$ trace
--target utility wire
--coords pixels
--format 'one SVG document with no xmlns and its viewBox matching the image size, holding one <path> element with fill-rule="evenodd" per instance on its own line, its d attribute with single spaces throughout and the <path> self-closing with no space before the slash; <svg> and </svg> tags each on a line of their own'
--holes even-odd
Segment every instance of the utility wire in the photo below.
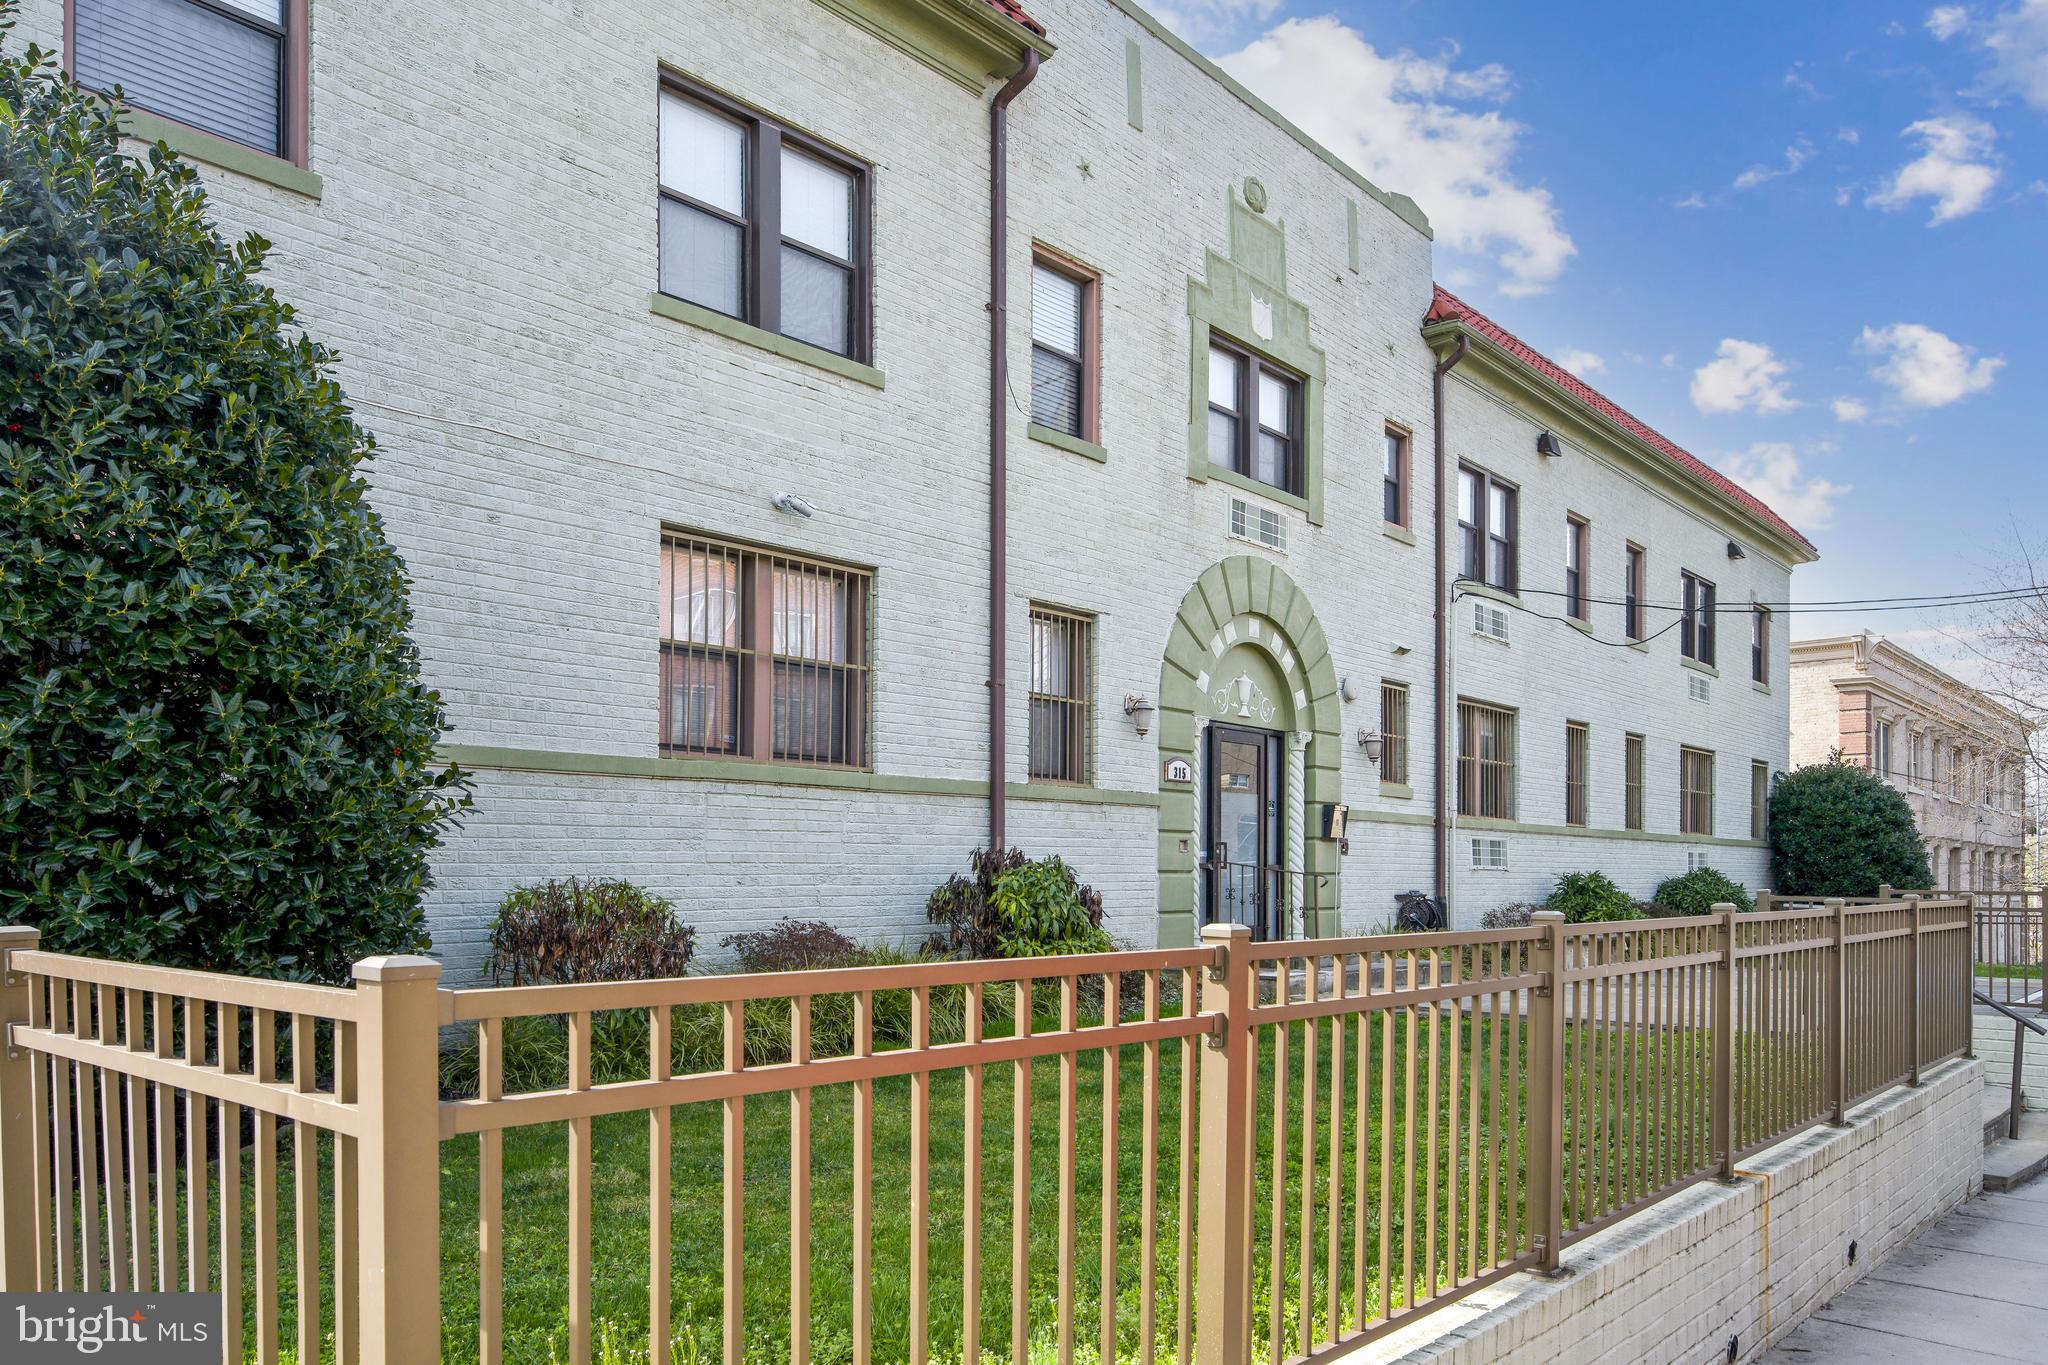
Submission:
<svg viewBox="0 0 2048 1365">
<path fill-rule="evenodd" d="M 1842 614 L 1860 611 L 1930 610 L 1948 606 L 1995 605 L 2013 601 L 2048 600 L 2048 587 L 1909 598 L 1905 597 L 1782 602 L 1761 601 L 1718 603 L 1712 610 L 1717 613 L 1745 613 L 1759 606 L 1777 613 L 1797 614 L 1802 613 Z M 1563 598 L 1573 595 L 1563 590 L 1520 587 L 1515 594 Z M 1684 604 L 1641 601 L 1632 604 L 1644 610 L 1686 611 Z M 1608 605 L 1630 605 L 1627 599 L 1580 594 L 1578 599 L 1588 603 Z M 1488 586 L 1471 579 L 1461 578 L 1454 581 L 1475 586 Z"/>
</svg>

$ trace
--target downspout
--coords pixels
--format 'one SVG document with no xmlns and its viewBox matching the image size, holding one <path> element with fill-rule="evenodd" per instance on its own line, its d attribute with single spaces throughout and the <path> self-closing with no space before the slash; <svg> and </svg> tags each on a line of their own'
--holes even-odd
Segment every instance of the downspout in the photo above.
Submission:
<svg viewBox="0 0 2048 1365">
<path fill-rule="evenodd" d="M 1434 689 L 1435 711 L 1434 758 L 1435 792 L 1434 813 L 1435 895 L 1449 915 L 1451 784 L 1447 779 L 1449 726 L 1454 722 L 1449 691 L 1449 653 L 1451 646 L 1448 563 L 1449 513 L 1447 497 L 1446 376 L 1467 356 L 1470 344 L 1468 335 L 1460 334 L 1450 355 L 1435 366 L 1433 378 L 1433 419 L 1435 524 L 1435 612 Z"/>
<path fill-rule="evenodd" d="M 1008 389 L 1007 358 L 1007 108 L 1034 78 L 1041 62 L 1037 51 L 1027 49 L 1021 66 L 997 93 L 990 107 L 991 230 L 990 293 L 990 442 L 989 689 L 990 695 L 989 848 L 1002 849 L 1006 842 L 1006 758 L 1007 436 Z"/>
</svg>

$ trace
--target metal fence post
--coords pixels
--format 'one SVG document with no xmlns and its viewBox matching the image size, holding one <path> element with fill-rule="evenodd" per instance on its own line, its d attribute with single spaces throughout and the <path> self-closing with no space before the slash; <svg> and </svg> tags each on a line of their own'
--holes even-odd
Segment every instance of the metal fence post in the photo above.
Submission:
<svg viewBox="0 0 2048 1365">
<path fill-rule="evenodd" d="M 1720 1179 L 1731 1182 L 1735 1180 L 1735 1093 L 1733 1081 L 1734 1055 L 1735 986 L 1737 971 L 1736 907 L 1731 903 L 1718 903 L 1713 910 L 1720 921 L 1721 960 L 1714 978 L 1711 1115 L 1712 1141 L 1720 1156 Z"/>
<path fill-rule="evenodd" d="M 437 1365 L 441 1358 L 438 1032 L 440 964 L 429 958 L 399 955 L 372 958 L 356 963 L 353 973 L 363 1012 L 359 1024 L 358 1097 L 363 1128 L 358 1159 L 361 1365 Z"/>
<path fill-rule="evenodd" d="M 1830 1123 L 1835 1126 L 1845 1126 L 1847 1085 L 1846 904 L 1842 898 L 1830 898 L 1824 904 L 1832 919 L 1832 942 L 1828 957 L 1824 1042 L 1827 1093 L 1831 1106 Z"/>
<path fill-rule="evenodd" d="M 0 1292 L 25 1293 L 37 1291 L 39 1251 L 36 1234 L 36 1207 L 47 1191 L 37 1190 L 34 1136 L 32 1066 L 27 1048 L 15 1046 L 11 1029 L 31 1022 L 31 991 L 29 975 L 13 968 L 12 952 L 34 950 L 39 938 L 37 929 L 21 926 L 0 927 L 0 1034 L 0 1123 Z"/>
<path fill-rule="evenodd" d="M 1543 979 L 1531 992 L 1530 1008 L 1529 1220 L 1541 1255 L 1540 1268 L 1548 1273 L 1559 1267 L 1563 1236 L 1563 1120 L 1564 1018 L 1560 977 L 1564 962 L 1563 943 L 1564 916 L 1558 911 L 1537 911 L 1531 923 L 1545 934 L 1533 944 L 1532 972 Z"/>
<path fill-rule="evenodd" d="M 1199 1198 L 1196 1251 L 1199 1279 L 1196 1307 L 1196 1360 L 1202 1365 L 1241 1365 L 1250 1355 L 1251 1269 L 1249 1255 L 1253 1151 L 1248 1117 L 1253 1099 L 1253 1035 L 1249 1011 L 1254 995 L 1249 925 L 1209 924 L 1201 929 L 1202 944 L 1216 950 L 1217 961 L 1207 969 L 1200 1000 L 1203 1012 L 1214 1017 L 1216 1026 L 1201 1051 L 1200 1076 Z"/>
<path fill-rule="evenodd" d="M 1917 892 L 1906 893 L 1910 924 L 1910 962 L 1909 1031 L 1911 1043 L 1911 1053 L 1908 1084 L 1920 1086 L 1923 1052 L 1923 1004 L 1924 982 L 1921 902 Z"/>
</svg>

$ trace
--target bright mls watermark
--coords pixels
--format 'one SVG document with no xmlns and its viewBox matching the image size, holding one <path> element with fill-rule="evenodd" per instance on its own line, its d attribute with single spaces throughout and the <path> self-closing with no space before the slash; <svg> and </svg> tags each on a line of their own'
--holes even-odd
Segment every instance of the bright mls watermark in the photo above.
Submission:
<svg viewBox="0 0 2048 1365">
<path fill-rule="evenodd" d="M 89 1359 L 114 1365 L 200 1365 L 218 1360 L 223 1297 L 215 1293 L 113 1294 L 49 1293 L 41 1294 L 0 1294 L 0 1360 L 9 1365 L 45 1365 Z"/>
</svg>

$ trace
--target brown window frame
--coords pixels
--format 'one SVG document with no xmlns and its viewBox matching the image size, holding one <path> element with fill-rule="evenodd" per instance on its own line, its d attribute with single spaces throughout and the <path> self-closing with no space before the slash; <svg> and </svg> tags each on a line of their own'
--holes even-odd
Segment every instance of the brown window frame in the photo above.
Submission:
<svg viewBox="0 0 2048 1365">
<path fill-rule="evenodd" d="M 1032 782 L 1082 786 L 1092 784 L 1095 713 L 1093 704 L 1096 616 L 1033 601 L 1027 613 L 1030 633 L 1027 744 L 1028 773 Z M 1041 672 L 1040 628 L 1069 632 L 1069 673 L 1066 679 L 1052 679 Z M 1065 715 L 1071 721 L 1064 741 L 1058 744 L 1057 762 L 1041 764 L 1041 721 Z M 1046 684 L 1058 682 L 1064 685 L 1057 689 Z"/>
<path fill-rule="evenodd" d="M 1387 445 L 1383 446 L 1383 520 L 1388 524 L 1411 530 L 1412 508 L 1411 504 L 1412 434 L 1406 427 L 1390 422 L 1385 425 L 1385 438 Z M 1395 468 L 1391 476 L 1385 472 L 1385 457 L 1390 450 L 1393 455 Z M 1391 501 L 1398 515 L 1386 516 L 1386 506 Z"/>
<path fill-rule="evenodd" d="M 1623 603 L 1623 637 L 1632 642 L 1640 642 L 1644 637 L 1643 618 L 1646 581 L 1646 552 L 1642 546 L 1629 541 L 1625 545 Z"/>
<path fill-rule="evenodd" d="M 1771 613 L 1767 607 L 1757 604 L 1752 606 L 1750 651 L 1752 682 L 1762 685 L 1769 686 L 1769 638 Z"/>
<path fill-rule="evenodd" d="M 661 579 L 669 585 L 668 630 L 659 634 L 658 745 L 663 756 L 709 757 L 860 770 L 872 769 L 873 651 L 873 570 L 686 529 L 665 527 L 660 535 Z M 675 634 L 675 585 L 668 568 L 671 551 L 702 552 L 730 567 L 734 640 L 713 640 Z M 720 708 L 723 733 L 702 742 L 678 741 L 674 706 L 678 658 L 706 659 L 727 665 L 731 701 Z M 833 632 L 845 639 L 844 660 L 821 657 L 815 652 L 775 647 L 778 606 L 785 621 L 802 621 L 803 597 L 843 586 L 846 604 Z M 835 742 L 818 742 L 825 729 L 813 725 L 793 743 L 786 728 L 778 736 L 778 712 L 795 722 L 802 684 L 841 680 Z M 797 584 L 794 617 L 787 598 L 778 598 L 778 584 Z"/>
<path fill-rule="evenodd" d="M 1646 736 L 1632 732 L 1625 735 L 1624 756 L 1624 829 L 1641 832 L 1644 828 L 1644 802 L 1646 751 Z"/>
<path fill-rule="evenodd" d="M 1585 828 L 1590 822 L 1590 791 L 1589 780 L 1590 752 L 1590 726 L 1587 722 L 1567 721 L 1565 728 L 1565 825 Z"/>
<path fill-rule="evenodd" d="M 282 40 L 280 44 L 279 122 L 277 151 L 255 146 L 224 134 L 147 109 L 153 117 L 294 166 L 308 169 L 310 150 L 310 43 L 309 0 L 283 0 L 284 22 L 278 26 L 240 9 L 207 0 L 183 0 L 186 4 L 233 20 Z M 65 0 L 63 11 L 63 67 L 67 75 L 75 75 L 76 0 Z M 148 108 L 130 99 L 136 109 Z"/>
<path fill-rule="evenodd" d="M 1764 760 L 1753 760 L 1751 766 L 1751 805 L 1750 838 L 1759 841 L 1767 838 L 1770 771 L 1768 762 Z"/>
<path fill-rule="evenodd" d="M 1590 577 L 1591 573 L 1590 520 L 1577 514 L 1566 513 L 1565 597 L 1566 613 L 1580 622 L 1590 622 L 1591 614 Z"/>
<path fill-rule="evenodd" d="M 1465 817 L 1515 820 L 1517 807 L 1518 711 L 1463 697 L 1457 703 L 1458 736 L 1458 814 Z M 1486 718 L 1494 721 L 1496 743 L 1506 754 L 1490 759 L 1479 754 L 1480 722 Z"/>
<path fill-rule="evenodd" d="M 1458 523 L 1460 530 L 1459 577 L 1478 583 L 1513 596 L 1519 596 L 1519 486 L 1498 477 L 1479 466 L 1461 462 L 1458 467 Z M 1508 515 L 1505 530 L 1490 525 L 1492 494 L 1496 489 L 1508 495 Z M 1495 541 L 1504 548 L 1507 569 L 1504 582 L 1495 582 L 1490 572 Z M 1465 520 L 1463 508 L 1464 479 L 1469 476 L 1475 480 L 1478 492 L 1474 499 L 1474 521 Z"/>
<path fill-rule="evenodd" d="M 1409 781 L 1409 727 L 1410 693 L 1408 684 L 1384 679 L 1381 684 L 1381 708 L 1380 729 L 1382 744 L 1380 779 L 1383 784 L 1405 786 Z"/>
<path fill-rule="evenodd" d="M 1079 393 L 1080 400 L 1079 431 L 1062 433 L 1093 443 L 1099 441 L 1101 359 L 1100 354 L 1100 305 L 1101 273 L 1041 243 L 1032 243 L 1032 265 L 1034 273 L 1041 268 L 1081 286 L 1081 356 L 1068 356 L 1058 348 L 1039 342 L 1033 324 L 1035 317 L 1027 320 L 1026 332 L 1034 356 L 1039 349 L 1077 364 L 1080 370 Z M 1060 429 L 1038 420 L 1034 391 L 1029 420 L 1054 431 Z"/>
<path fill-rule="evenodd" d="M 656 291 L 809 347 L 817 344 L 781 331 L 781 252 L 784 246 L 850 269 L 848 333 L 850 347 L 844 354 L 819 345 L 817 349 L 865 364 L 873 359 L 872 164 L 749 105 L 666 69 L 657 82 L 656 225 Z M 662 185 L 659 158 L 660 95 L 671 94 L 713 110 L 745 127 L 744 214 L 739 217 Z M 669 199 L 742 229 L 741 314 L 728 314 L 708 304 L 667 293 L 660 278 L 660 202 Z M 809 245 L 787 239 L 782 233 L 780 156 L 784 144 L 851 175 L 854 185 L 849 227 L 851 259 L 834 258 Z"/>
<path fill-rule="evenodd" d="M 1717 589 L 1713 582 L 1689 570 L 1681 570 L 1681 610 L 1682 614 L 1680 647 L 1682 656 L 1709 667 L 1716 667 L 1717 607 Z"/>
<path fill-rule="evenodd" d="M 1680 834 L 1710 837 L 1714 834 L 1715 752 L 1689 746 L 1680 746 Z M 1698 785 L 1696 768 L 1704 760 L 1705 787 Z"/>
<path fill-rule="evenodd" d="M 1295 498 L 1306 497 L 1306 454 L 1304 430 L 1307 377 L 1220 332 L 1210 332 L 1209 349 L 1230 354 L 1241 362 L 1237 410 L 1219 407 L 1212 392 L 1207 395 L 1207 410 L 1235 417 L 1237 424 L 1235 443 L 1228 462 L 1218 460 L 1213 447 L 1208 452 L 1210 461 L 1254 483 Z M 1258 407 L 1260 374 L 1270 374 L 1286 383 L 1293 392 L 1289 415 L 1289 430 L 1283 433 L 1260 422 Z M 1286 482 L 1275 485 L 1255 475 L 1256 440 L 1261 431 L 1283 436 L 1287 443 Z"/>
</svg>

